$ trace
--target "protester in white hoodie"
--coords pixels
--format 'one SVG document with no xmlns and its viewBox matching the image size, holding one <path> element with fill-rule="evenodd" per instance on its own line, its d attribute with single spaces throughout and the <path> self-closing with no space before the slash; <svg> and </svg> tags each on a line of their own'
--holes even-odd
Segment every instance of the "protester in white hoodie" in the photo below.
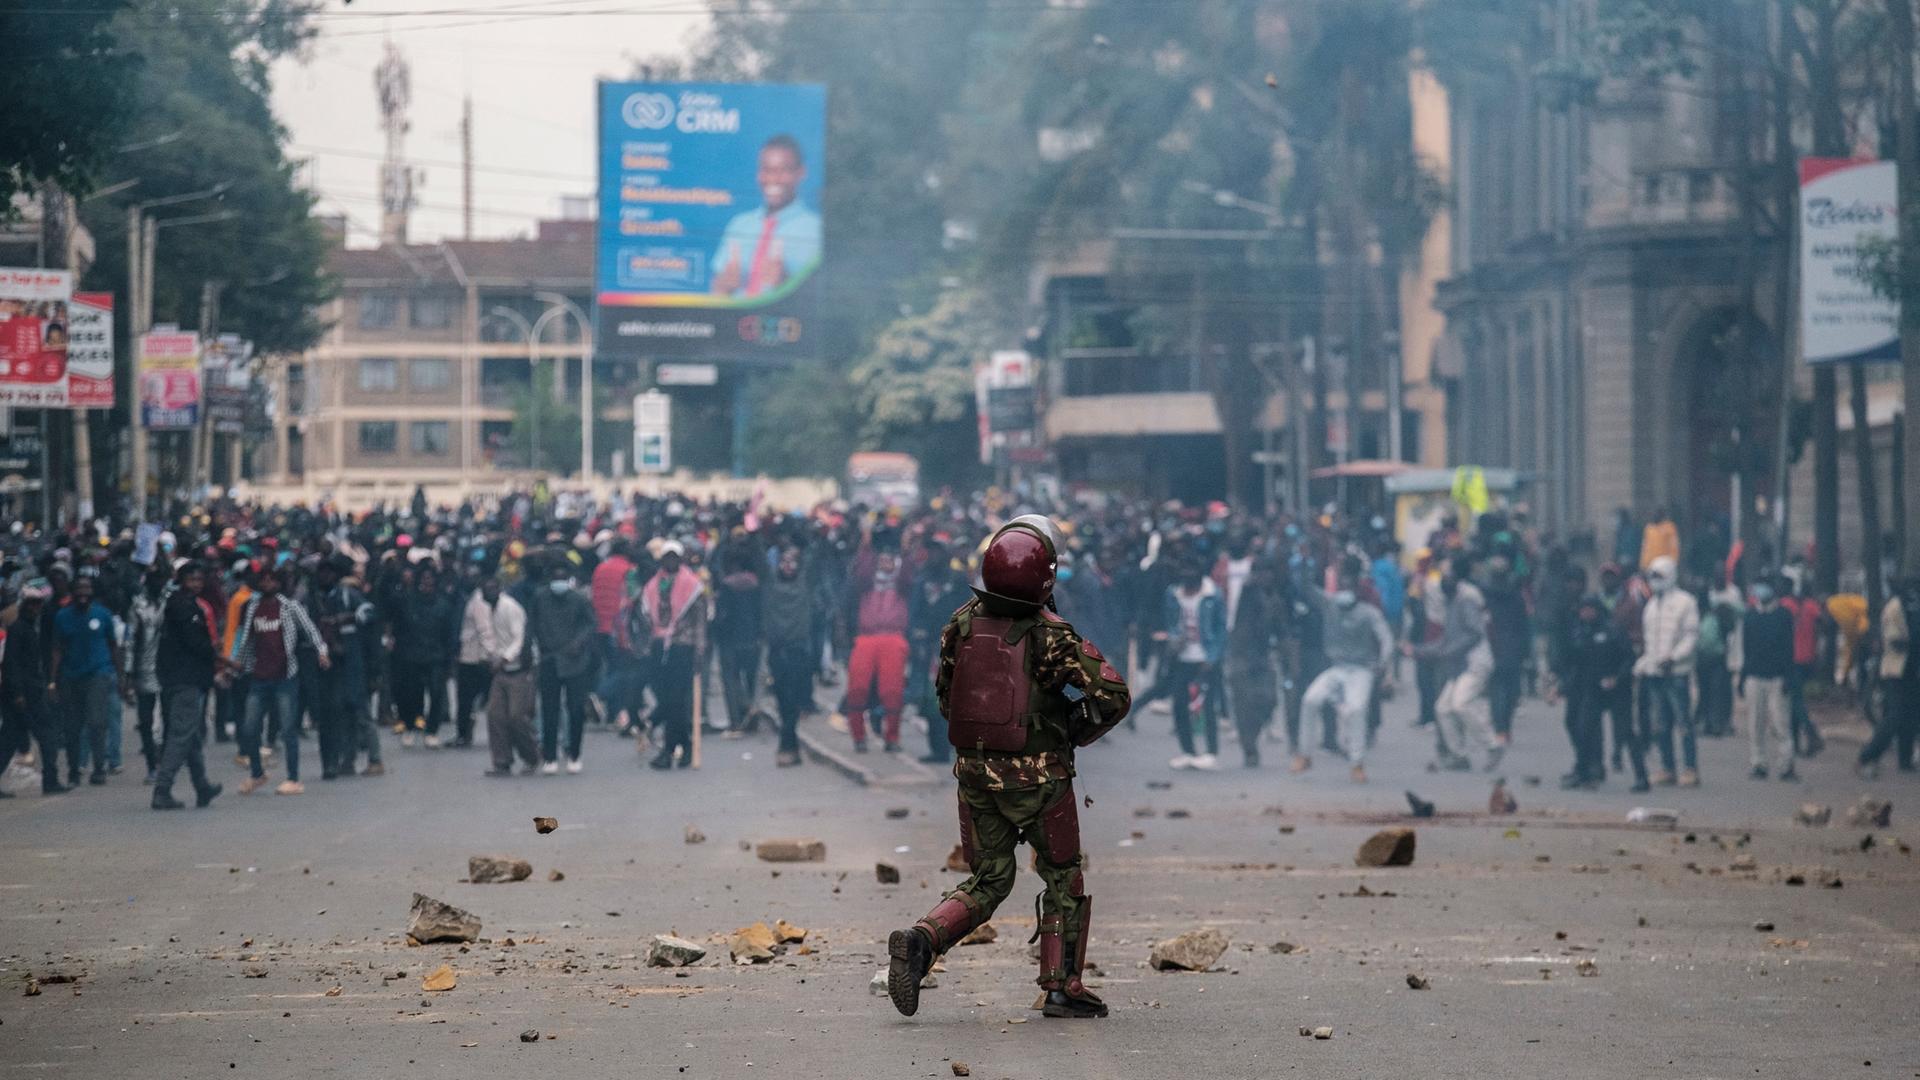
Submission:
<svg viewBox="0 0 1920 1080">
<path fill-rule="evenodd" d="M 1681 759 L 1677 782 L 1686 787 L 1698 786 L 1696 721 L 1690 702 L 1690 684 L 1699 634 L 1699 609 L 1693 595 L 1676 587 L 1676 562 L 1664 555 L 1651 561 L 1645 575 L 1652 594 L 1642 609 L 1642 651 L 1633 671 L 1641 678 L 1653 736 L 1661 756 L 1662 768 L 1652 779 L 1655 784 L 1675 784 L 1674 727 L 1681 730 Z"/>
</svg>

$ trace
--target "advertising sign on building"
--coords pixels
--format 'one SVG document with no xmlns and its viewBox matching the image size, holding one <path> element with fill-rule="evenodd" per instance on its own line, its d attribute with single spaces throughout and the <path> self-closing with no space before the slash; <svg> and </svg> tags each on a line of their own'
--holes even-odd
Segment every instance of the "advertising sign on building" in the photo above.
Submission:
<svg viewBox="0 0 1920 1080">
<path fill-rule="evenodd" d="M 71 271 L 24 268 L 0 268 L 0 406 L 43 408 L 62 408 L 66 406 L 68 344 L 71 331 L 69 311 L 72 289 Z"/>
<path fill-rule="evenodd" d="M 1803 356 L 1808 364 L 1899 360 L 1899 306 L 1895 300 L 1880 295 L 1860 273 L 1866 247 L 1898 239 L 1897 174 L 1894 162 L 1830 158 L 1805 158 L 1800 164 L 1801 305 Z"/>
<path fill-rule="evenodd" d="M 109 293 L 81 292 L 73 294 L 70 310 L 70 337 L 67 362 L 67 404 L 72 409 L 106 409 L 115 406 L 113 316 L 113 295 Z"/>
<path fill-rule="evenodd" d="M 995 451 L 1013 447 L 1028 447 L 1033 444 L 1037 417 L 1032 357 L 1019 349 L 992 352 L 987 364 L 975 370 L 975 399 L 981 462 L 989 465 L 995 461 Z"/>
<path fill-rule="evenodd" d="M 597 351 L 608 356 L 713 358 L 761 362 L 811 356 L 817 352 L 816 306 L 823 247 L 820 199 L 825 177 L 825 89 L 810 85 L 603 82 L 599 87 L 600 198 L 596 260 Z"/>
<path fill-rule="evenodd" d="M 193 428 L 198 422 L 201 385 L 201 342 L 196 333 L 163 330 L 148 333 L 140 339 L 138 356 L 142 425 L 151 430 L 184 430 Z"/>
<path fill-rule="evenodd" d="M 251 375 L 250 366 L 254 345 L 231 334 L 224 334 L 206 343 L 203 356 L 203 397 L 209 425 L 216 434 L 243 435 Z"/>
<path fill-rule="evenodd" d="M 633 402 L 634 432 L 633 456 L 635 471 L 640 474 L 661 475 L 671 471 L 671 398 L 656 389 L 635 395 Z"/>
</svg>

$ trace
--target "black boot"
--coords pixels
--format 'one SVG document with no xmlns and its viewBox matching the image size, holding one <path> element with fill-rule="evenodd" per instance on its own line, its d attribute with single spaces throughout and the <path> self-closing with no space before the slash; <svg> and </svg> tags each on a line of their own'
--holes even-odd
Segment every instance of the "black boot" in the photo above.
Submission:
<svg viewBox="0 0 1920 1080">
<path fill-rule="evenodd" d="M 156 791 L 151 801 L 151 808 L 155 810 L 174 810 L 183 809 L 185 804 L 174 798 L 170 793 Z"/>
<path fill-rule="evenodd" d="M 196 795 L 196 808 L 206 808 L 223 790 L 223 785 L 218 783 L 209 783 L 206 787 L 199 789 Z"/>
<path fill-rule="evenodd" d="M 917 1011 L 921 983 L 934 962 L 933 944 L 927 933 L 917 926 L 904 930 L 894 931 L 890 936 L 888 946 L 890 961 L 888 975 L 888 995 L 897 1009 L 903 1016 L 913 1016 Z"/>
</svg>

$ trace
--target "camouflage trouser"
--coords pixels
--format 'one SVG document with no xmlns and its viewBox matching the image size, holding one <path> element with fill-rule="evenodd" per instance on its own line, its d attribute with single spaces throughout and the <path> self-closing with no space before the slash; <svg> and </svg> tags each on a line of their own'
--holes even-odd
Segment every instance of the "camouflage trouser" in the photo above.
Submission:
<svg viewBox="0 0 1920 1080">
<path fill-rule="evenodd" d="M 1070 780 L 1057 780 L 1037 788 L 1009 791 L 992 791 L 963 786 L 959 787 L 959 813 L 963 851 L 972 873 L 949 897 L 965 903 L 973 927 L 987 920 L 1012 891 L 1017 869 L 1015 847 L 1023 840 L 1036 851 L 1035 867 L 1045 885 L 1040 902 L 1041 923 L 1064 928 L 1068 955 L 1072 957 L 1082 923 L 1084 897 L 1076 800 Z M 942 934 L 935 937 L 939 952 L 957 942 Z"/>
</svg>

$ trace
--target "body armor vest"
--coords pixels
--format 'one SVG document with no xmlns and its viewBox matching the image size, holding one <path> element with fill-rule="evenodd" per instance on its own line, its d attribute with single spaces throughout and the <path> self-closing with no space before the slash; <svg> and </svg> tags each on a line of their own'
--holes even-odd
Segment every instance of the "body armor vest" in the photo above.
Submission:
<svg viewBox="0 0 1920 1080">
<path fill-rule="evenodd" d="M 1057 725 L 1045 721 L 1064 719 L 1065 699 L 1035 685 L 1027 667 L 1028 634 L 1037 620 L 1030 617 L 1016 620 L 991 616 L 983 612 L 974 614 L 964 625 L 954 658 L 954 670 L 949 695 L 948 733 L 951 744 L 960 750 L 1029 753 L 1058 747 Z"/>
</svg>

